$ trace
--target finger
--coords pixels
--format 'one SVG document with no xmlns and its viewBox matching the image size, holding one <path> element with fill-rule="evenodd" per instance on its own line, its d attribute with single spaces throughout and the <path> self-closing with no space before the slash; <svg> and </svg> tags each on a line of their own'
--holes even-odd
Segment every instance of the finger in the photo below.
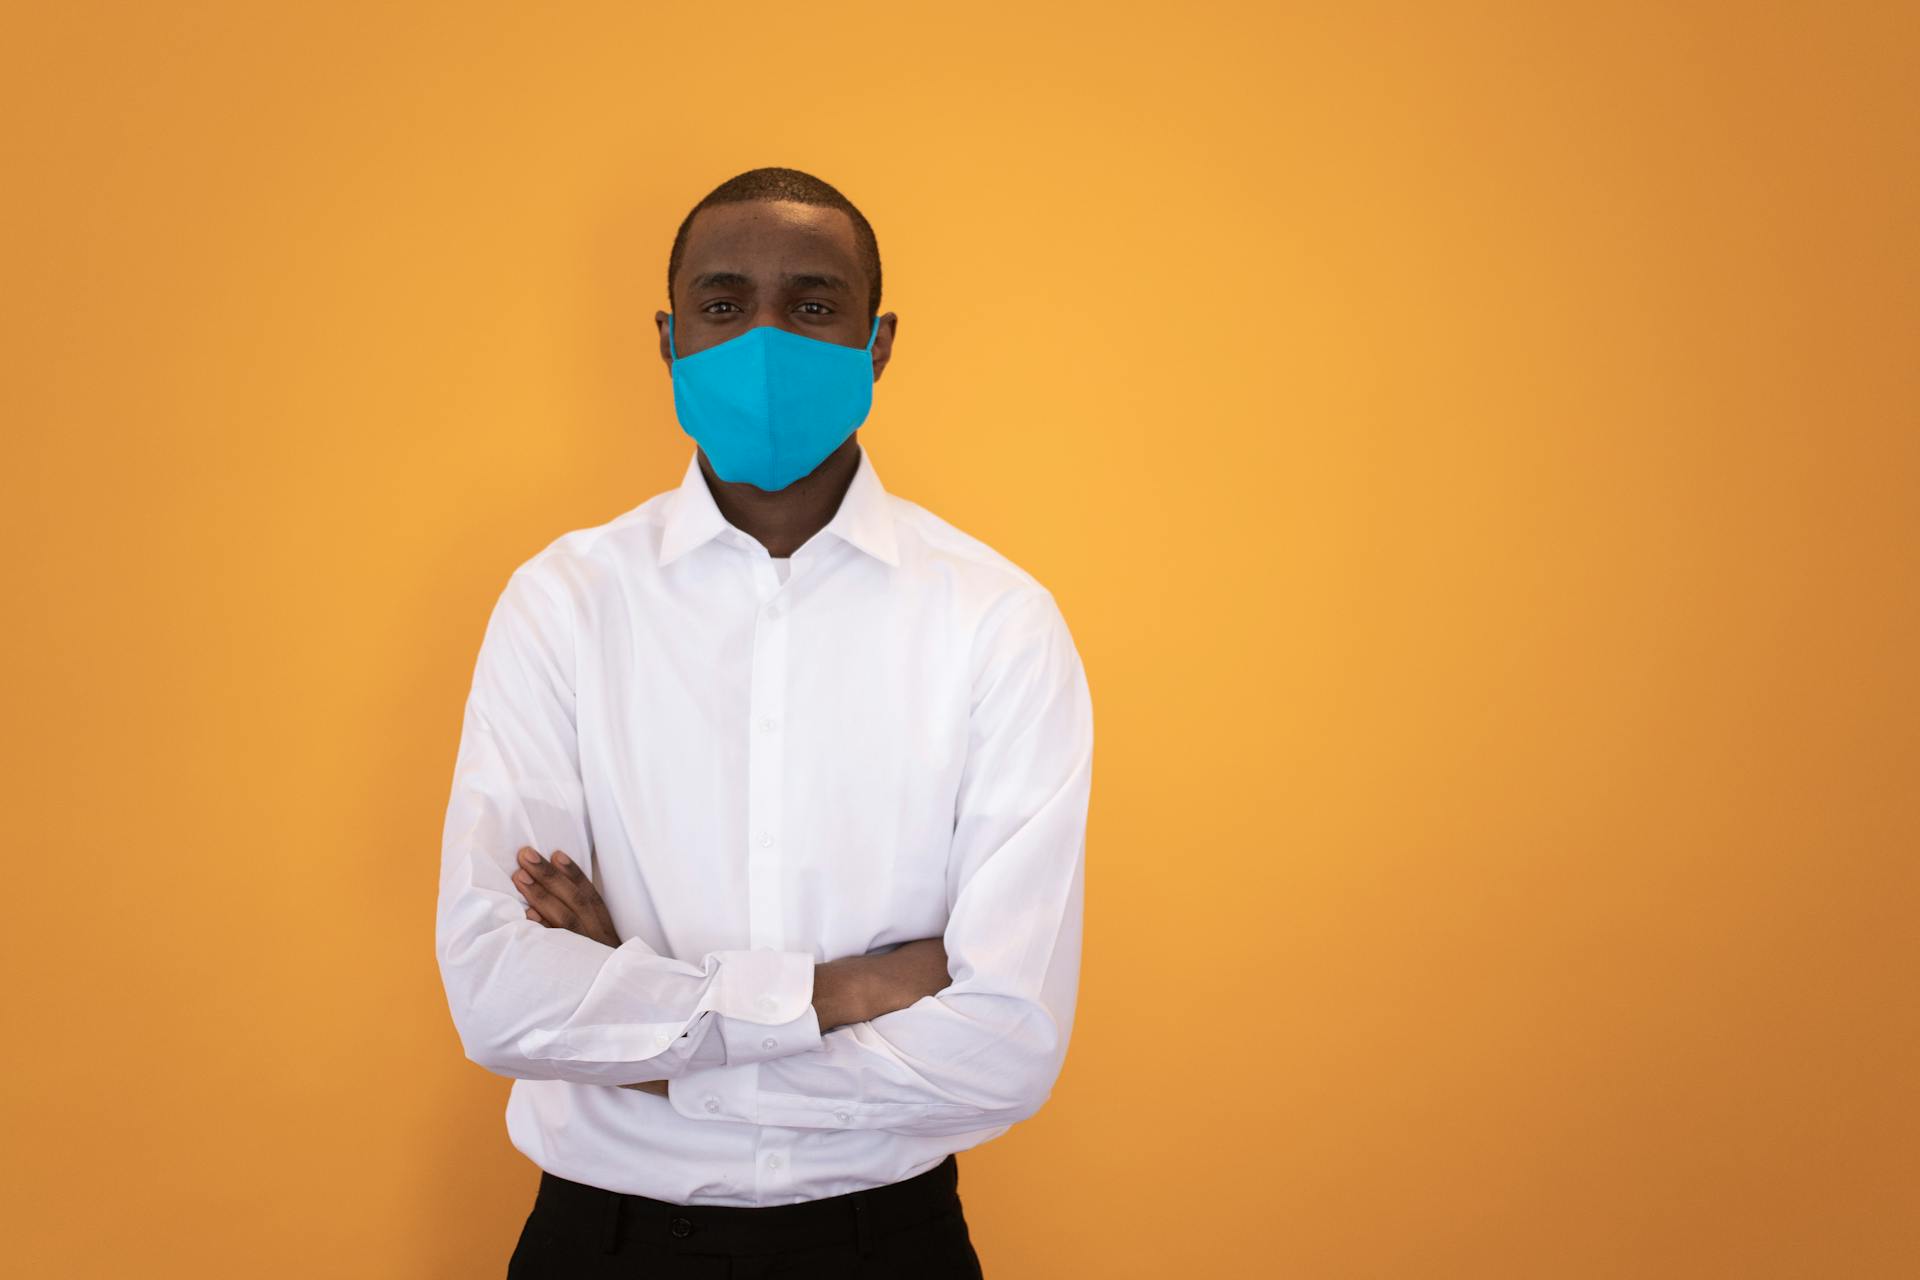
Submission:
<svg viewBox="0 0 1920 1280">
<path fill-rule="evenodd" d="M 536 882 L 523 888 L 533 908 L 539 912 L 543 924 L 570 929 L 577 924 L 577 916 L 569 904 L 549 892 Z"/>
<path fill-rule="evenodd" d="M 526 914 L 531 919 L 544 925 L 550 924 L 539 913 L 536 906 L 532 905 L 533 896 L 532 890 L 531 869 L 540 862 L 540 856 L 537 850 L 523 845 L 516 853 L 516 866 L 511 878 L 515 884 L 528 897 L 529 905 Z"/>
<path fill-rule="evenodd" d="M 527 899 L 530 905 L 539 911 L 544 921 L 560 927 L 571 927 L 576 918 L 571 904 L 548 888 L 550 881 L 523 867 L 514 873 L 513 879 Z M 549 877 L 554 875 L 550 868 L 546 871 Z"/>
<path fill-rule="evenodd" d="M 567 878 L 536 850 L 523 848 L 518 855 L 519 864 L 514 877 L 517 883 L 524 883 L 530 877 L 548 891 L 570 901 Z"/>
<path fill-rule="evenodd" d="M 601 898 L 596 887 L 581 867 L 567 856 L 563 851 L 557 851 L 551 861 L 568 880 L 575 903 L 584 911 L 591 911 L 599 905 Z"/>
<path fill-rule="evenodd" d="M 580 867 L 562 851 L 556 851 L 551 860 L 552 864 L 557 870 L 576 891 L 582 887 L 591 888 L 591 882 Z"/>
<path fill-rule="evenodd" d="M 600 896 L 578 867 L 558 862 L 565 855 L 557 850 L 553 860 L 537 859 L 534 864 L 526 868 L 549 893 L 564 901 L 577 918 L 591 918 L 597 907 Z"/>
<path fill-rule="evenodd" d="M 516 852 L 514 869 L 512 875 L 513 882 L 524 889 L 534 871 L 542 865 L 542 858 L 538 851 L 530 847 L 522 847 Z"/>
<path fill-rule="evenodd" d="M 556 852 L 554 862 L 568 878 L 575 902 L 584 911 L 594 911 L 602 908 L 602 897 L 591 877 L 580 865 L 569 858 L 564 853 Z"/>
</svg>

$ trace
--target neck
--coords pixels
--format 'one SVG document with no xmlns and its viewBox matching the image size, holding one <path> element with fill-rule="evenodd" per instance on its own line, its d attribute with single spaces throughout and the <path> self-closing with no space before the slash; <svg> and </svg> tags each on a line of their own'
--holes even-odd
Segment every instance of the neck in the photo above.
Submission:
<svg viewBox="0 0 1920 1280">
<path fill-rule="evenodd" d="M 699 466 L 719 510 L 729 523 L 758 540 L 773 557 L 788 557 L 834 517 L 858 467 L 859 450 L 856 430 L 813 471 L 778 491 L 767 491 L 743 482 L 728 482 L 717 477 L 703 450 L 699 455 Z"/>
</svg>

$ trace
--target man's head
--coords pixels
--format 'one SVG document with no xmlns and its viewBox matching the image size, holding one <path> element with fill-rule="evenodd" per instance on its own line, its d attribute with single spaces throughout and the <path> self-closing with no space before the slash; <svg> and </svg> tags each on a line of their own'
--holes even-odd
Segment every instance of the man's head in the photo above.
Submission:
<svg viewBox="0 0 1920 1280">
<path fill-rule="evenodd" d="M 864 215 L 835 188 L 810 174 L 786 167 L 753 168 L 722 183 L 692 208 L 679 227 L 669 256 L 668 289 L 673 321 L 669 348 L 668 311 L 656 312 L 663 362 L 717 345 L 757 325 L 770 324 L 804 336 L 856 347 L 866 347 L 881 298 L 881 264 L 875 236 Z M 871 350 L 877 380 L 889 356 L 897 316 L 883 316 Z"/>
<path fill-rule="evenodd" d="M 875 235 L 865 216 L 834 187 L 813 175 L 790 168 L 762 167 L 739 174 L 716 187 L 691 209 L 679 226 L 671 248 L 668 267 L 668 289 L 670 306 L 676 303 L 675 283 L 684 259 L 690 231 L 698 214 L 707 209 L 723 205 L 753 202 L 786 202 L 821 209 L 836 209 L 846 215 L 851 227 L 855 249 L 867 278 L 866 304 L 868 325 L 877 314 L 882 293 L 881 264 Z"/>
</svg>

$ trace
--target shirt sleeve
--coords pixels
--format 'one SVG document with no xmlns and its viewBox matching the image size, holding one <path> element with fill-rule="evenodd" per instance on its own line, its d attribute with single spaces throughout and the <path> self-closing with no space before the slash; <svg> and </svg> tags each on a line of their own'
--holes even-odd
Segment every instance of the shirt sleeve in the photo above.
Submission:
<svg viewBox="0 0 1920 1280">
<path fill-rule="evenodd" d="M 443 833 L 436 925 L 436 955 L 454 1024 L 468 1058 L 493 1072 L 515 1078 L 616 1085 L 661 1079 L 720 1060 L 733 1069 L 769 1052 L 758 1047 L 771 1034 L 782 1053 L 821 1039 L 812 1001 L 813 953 L 762 948 L 711 951 L 696 961 L 661 955 L 638 937 L 614 947 L 526 918 L 527 901 L 511 879 L 519 848 L 566 852 L 592 875 L 594 854 L 578 755 L 573 614 L 563 587 L 543 582 L 524 564 L 510 578 L 487 622 L 467 702 Z"/>
<path fill-rule="evenodd" d="M 1047 1100 L 1064 1062 L 1075 1011 L 1081 950 L 1085 833 L 1091 779 L 1092 708 L 1084 669 L 1054 599 L 1043 589 L 1006 606 L 974 674 L 967 760 L 959 784 L 948 872 L 951 908 L 944 934 L 951 984 L 903 1009 L 827 1031 L 817 1047 L 756 1062 L 714 1066 L 678 1075 L 668 1083 L 668 1100 L 683 1116 L 805 1128 L 874 1128 L 933 1135 L 1003 1128 L 1036 1112 Z"/>
</svg>

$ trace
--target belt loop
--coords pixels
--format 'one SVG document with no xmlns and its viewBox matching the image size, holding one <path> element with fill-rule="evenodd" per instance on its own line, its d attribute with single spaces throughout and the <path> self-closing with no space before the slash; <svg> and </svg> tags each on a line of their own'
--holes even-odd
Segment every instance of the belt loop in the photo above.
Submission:
<svg viewBox="0 0 1920 1280">
<path fill-rule="evenodd" d="M 867 1192 L 863 1190 L 854 1194 L 852 1206 L 855 1219 L 856 1241 L 859 1253 L 863 1257 L 871 1257 L 873 1253 L 873 1245 Z"/>
<path fill-rule="evenodd" d="M 617 1252 L 619 1240 L 623 1199 L 619 1193 L 607 1190 L 606 1197 L 603 1238 L 603 1253 L 610 1254 Z"/>
</svg>

